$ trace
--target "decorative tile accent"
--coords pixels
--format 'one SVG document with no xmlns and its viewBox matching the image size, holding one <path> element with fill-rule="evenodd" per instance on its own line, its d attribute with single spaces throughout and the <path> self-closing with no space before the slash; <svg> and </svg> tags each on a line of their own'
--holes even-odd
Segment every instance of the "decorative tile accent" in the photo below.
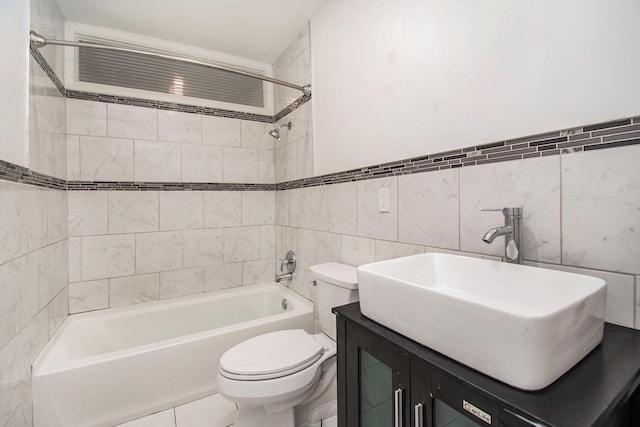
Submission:
<svg viewBox="0 0 640 427">
<path fill-rule="evenodd" d="M 571 153 L 640 144 L 640 127 L 631 124 L 631 118 L 554 132 L 473 146 L 451 151 L 432 154 L 315 177 L 289 181 L 276 184 L 278 190 L 284 190 L 365 180 L 386 177 L 411 174 L 476 165 Z"/>
<path fill-rule="evenodd" d="M 199 106 L 138 98 L 102 94 L 70 90 L 66 90 L 64 95 L 68 98 L 94 101 L 115 104 L 135 106 L 151 108 L 155 109 L 205 115 L 263 122 L 269 123 L 273 123 L 273 116 L 242 112 Z"/>
<path fill-rule="evenodd" d="M 0 179 L 13 182 L 48 188 L 61 190 L 65 190 L 67 186 L 65 180 L 47 175 L 36 172 L 29 169 L 6 161 L 0 160 Z"/>
<path fill-rule="evenodd" d="M 276 123 L 284 117 L 296 109 L 307 102 L 311 99 L 311 94 L 305 94 L 297 99 L 293 102 L 283 109 L 273 117 L 272 123 Z"/>
<path fill-rule="evenodd" d="M 24 167 L 0 160 L 0 179 L 43 187 L 64 190 L 157 191 L 277 191 L 367 180 L 379 178 L 427 172 L 468 166 L 587 151 L 627 146 L 640 144 L 640 119 L 636 118 L 634 124 L 630 124 L 632 119 L 621 120 L 503 141 L 473 146 L 451 151 L 438 153 L 335 173 L 274 184 L 263 183 L 165 182 L 127 181 L 92 181 L 64 180 L 36 172 Z"/>
<path fill-rule="evenodd" d="M 67 181 L 67 189 L 71 191 L 83 190 L 102 191 L 273 191 L 277 189 L 275 184 L 210 183 L 168 182 L 147 182 L 141 181 L 137 182 L 127 181 Z M 2 178 L 1 174 L 0 170 L 0 178 Z"/>
<path fill-rule="evenodd" d="M 476 165 L 550 156 L 640 144 L 640 117 L 618 120 L 479 145 L 325 175 L 289 181 L 288 176 L 280 177 L 287 181 L 276 184 L 224 183 L 133 182 L 87 181 L 67 181 L 47 176 L 0 160 L 0 179 L 58 189 L 80 190 L 139 191 L 269 191 L 311 187 L 457 168 Z M 272 117 L 270 116 L 158 101 L 66 90 L 51 68 L 37 50 L 30 50 L 34 58 L 56 85 L 62 94 L 68 98 L 89 100 L 117 104 L 139 106 L 164 110 L 270 123 L 275 123 L 311 99 L 311 94 L 304 94 Z"/>
<path fill-rule="evenodd" d="M 66 90 L 63 84 L 57 76 L 56 76 L 54 71 L 47 62 L 37 49 L 30 48 L 31 54 L 36 62 L 40 65 L 43 70 L 51 80 L 58 89 L 60 93 L 64 96 L 66 96 Z"/>
</svg>

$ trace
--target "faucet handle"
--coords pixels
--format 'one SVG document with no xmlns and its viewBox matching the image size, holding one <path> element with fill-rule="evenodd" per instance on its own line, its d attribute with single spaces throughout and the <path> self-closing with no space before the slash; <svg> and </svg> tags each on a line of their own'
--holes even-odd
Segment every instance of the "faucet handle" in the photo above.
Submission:
<svg viewBox="0 0 640 427">
<path fill-rule="evenodd" d="M 505 217 L 507 216 L 511 217 L 515 216 L 517 217 L 521 217 L 523 212 L 523 208 L 521 207 L 505 207 L 503 208 L 482 208 L 479 210 L 484 211 L 491 211 L 502 212 Z"/>
<path fill-rule="evenodd" d="M 287 271 L 288 273 L 292 273 L 295 271 L 296 267 L 296 258 L 295 253 L 291 250 L 289 250 L 286 254 L 285 259 L 282 261 L 280 266 L 281 272 L 284 271 L 284 267 L 287 267 Z"/>
</svg>

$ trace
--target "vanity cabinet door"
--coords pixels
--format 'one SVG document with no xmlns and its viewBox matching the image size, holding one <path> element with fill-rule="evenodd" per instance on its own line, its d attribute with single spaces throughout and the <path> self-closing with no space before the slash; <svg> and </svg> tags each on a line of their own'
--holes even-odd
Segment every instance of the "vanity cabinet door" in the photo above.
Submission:
<svg viewBox="0 0 640 427">
<path fill-rule="evenodd" d="M 430 367 L 412 357 L 411 362 L 411 418 L 410 427 L 432 427 L 432 413 L 433 397 L 431 387 L 431 371 Z"/>
<path fill-rule="evenodd" d="M 472 389 L 465 383 L 435 370 L 432 375 L 433 413 L 433 427 L 495 427 L 501 425 L 498 421 L 499 408 L 487 396 L 483 395 Z"/>
<path fill-rule="evenodd" d="M 410 367 L 408 353 L 390 342 L 359 327 L 353 325 L 346 328 L 346 368 L 344 372 L 346 387 L 346 424 L 341 423 L 339 427 L 406 427 L 410 426 L 409 398 L 409 371 Z"/>
</svg>

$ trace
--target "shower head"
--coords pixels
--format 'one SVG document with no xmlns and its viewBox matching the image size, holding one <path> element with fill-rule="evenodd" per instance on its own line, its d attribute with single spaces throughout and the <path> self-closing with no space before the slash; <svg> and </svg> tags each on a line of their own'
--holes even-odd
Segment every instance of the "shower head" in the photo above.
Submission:
<svg viewBox="0 0 640 427">
<path fill-rule="evenodd" d="M 292 124 L 290 120 L 288 123 L 279 125 L 277 128 L 269 131 L 269 135 L 276 139 L 276 140 L 280 140 L 281 136 L 280 135 L 280 131 L 281 129 L 286 127 L 290 130 L 292 126 Z"/>
</svg>

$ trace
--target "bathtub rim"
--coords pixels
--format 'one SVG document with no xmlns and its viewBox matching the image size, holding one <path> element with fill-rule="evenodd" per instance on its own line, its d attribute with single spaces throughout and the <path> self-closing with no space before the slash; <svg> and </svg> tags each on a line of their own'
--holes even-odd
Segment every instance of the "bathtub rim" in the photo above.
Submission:
<svg viewBox="0 0 640 427">
<path fill-rule="evenodd" d="M 139 314 L 158 311 L 164 308 L 187 306 L 194 301 L 203 302 L 224 299 L 229 295 L 236 296 L 264 291 L 272 291 L 285 294 L 288 300 L 294 303 L 294 309 L 265 317 L 275 321 L 298 315 L 314 313 L 314 303 L 308 300 L 285 285 L 274 282 L 264 282 L 257 284 L 247 285 L 166 299 L 69 315 L 45 347 L 32 364 L 32 377 L 63 373 L 67 371 L 102 363 L 128 356 L 134 356 L 153 351 L 160 345 L 167 348 L 195 341 L 209 336 L 215 330 L 216 334 L 231 333 L 241 328 L 250 327 L 263 322 L 264 317 L 167 339 L 87 357 L 70 359 L 54 358 L 48 358 L 55 348 L 57 343 L 62 340 L 64 332 L 74 325 L 99 319 L 106 320 L 119 317 L 128 312 Z"/>
</svg>

